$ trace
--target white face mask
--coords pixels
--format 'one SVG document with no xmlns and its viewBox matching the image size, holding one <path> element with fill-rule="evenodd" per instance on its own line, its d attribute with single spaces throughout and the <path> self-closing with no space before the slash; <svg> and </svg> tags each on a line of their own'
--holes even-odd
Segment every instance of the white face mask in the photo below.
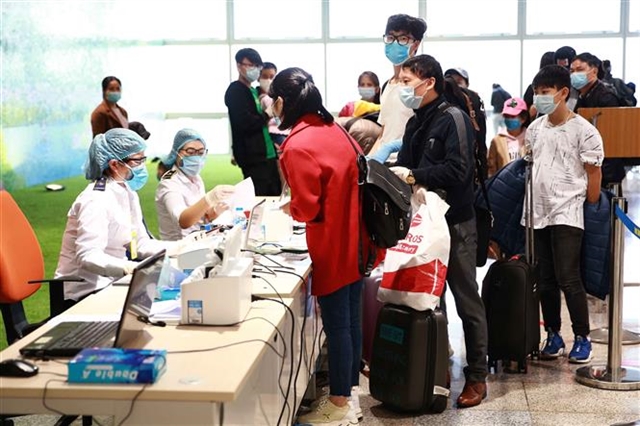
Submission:
<svg viewBox="0 0 640 426">
<path fill-rule="evenodd" d="M 268 93 L 270 86 L 272 82 L 272 79 L 260 79 L 259 81 L 260 87 L 263 92 Z"/>
</svg>

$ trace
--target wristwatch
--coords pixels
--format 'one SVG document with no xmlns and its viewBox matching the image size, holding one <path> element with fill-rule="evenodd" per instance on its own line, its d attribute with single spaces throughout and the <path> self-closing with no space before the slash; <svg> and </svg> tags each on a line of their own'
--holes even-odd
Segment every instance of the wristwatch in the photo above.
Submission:
<svg viewBox="0 0 640 426">
<path fill-rule="evenodd" d="M 410 185 L 414 185 L 416 182 L 416 180 L 414 176 L 412 171 L 410 170 L 406 178 L 406 183 Z"/>
</svg>

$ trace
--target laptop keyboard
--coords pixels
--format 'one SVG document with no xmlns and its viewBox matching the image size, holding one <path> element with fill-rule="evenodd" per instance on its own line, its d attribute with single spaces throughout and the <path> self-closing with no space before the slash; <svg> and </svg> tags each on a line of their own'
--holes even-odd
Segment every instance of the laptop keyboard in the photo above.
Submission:
<svg viewBox="0 0 640 426">
<path fill-rule="evenodd" d="M 105 343 L 110 338 L 115 336 L 119 322 L 115 321 L 105 321 L 103 322 L 86 322 L 75 328 L 51 344 L 47 346 L 47 349 L 82 348 L 91 348 Z"/>
</svg>

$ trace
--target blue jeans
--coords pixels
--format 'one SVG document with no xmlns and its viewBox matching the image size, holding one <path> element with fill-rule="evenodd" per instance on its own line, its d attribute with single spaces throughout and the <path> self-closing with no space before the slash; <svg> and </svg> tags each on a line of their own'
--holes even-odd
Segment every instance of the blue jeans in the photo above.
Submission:
<svg viewBox="0 0 640 426">
<path fill-rule="evenodd" d="M 560 290 L 564 293 L 566 303 L 572 323 L 572 328 L 575 335 L 588 336 L 590 331 L 588 307 L 586 293 L 582 282 L 580 265 L 583 230 L 575 227 L 563 225 L 555 225 L 534 231 L 536 256 L 538 261 L 539 273 L 540 300 L 545 327 L 557 332 L 561 329 L 561 303 Z"/>
<path fill-rule="evenodd" d="M 327 339 L 329 366 L 330 395 L 349 397 L 351 393 L 351 387 L 359 385 L 359 372 L 362 348 L 362 334 L 360 313 L 361 309 L 361 298 L 363 282 L 362 279 L 345 286 L 334 292 L 327 295 L 318 297 L 324 329 Z"/>
</svg>

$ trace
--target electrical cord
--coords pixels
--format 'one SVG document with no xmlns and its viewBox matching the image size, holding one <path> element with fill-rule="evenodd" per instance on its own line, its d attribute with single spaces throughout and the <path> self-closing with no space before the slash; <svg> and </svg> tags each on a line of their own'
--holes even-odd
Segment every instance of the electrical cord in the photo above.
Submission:
<svg viewBox="0 0 640 426">
<path fill-rule="evenodd" d="M 292 326 L 290 340 L 291 353 L 290 362 L 290 371 L 288 380 L 287 385 L 287 390 L 285 394 L 284 400 L 288 405 L 288 399 L 291 388 L 291 382 L 293 378 L 294 362 L 293 352 L 294 342 L 293 343 L 295 332 L 295 316 L 293 312 L 290 307 L 286 305 L 279 294 L 274 287 L 274 291 L 280 296 L 280 300 L 256 296 L 252 296 L 252 300 L 260 300 L 271 301 L 283 305 L 288 311 L 290 315 L 291 319 Z M 284 413 L 285 406 L 283 405 L 277 422 L 278 426 L 281 423 Z M 294 396 L 296 395 L 295 382 L 294 383 Z M 289 409 L 290 413 L 293 412 L 293 409 Z M 295 398 L 294 400 L 294 407 L 295 405 Z M 268 282 L 267 280 L 264 281 Z"/>
</svg>

